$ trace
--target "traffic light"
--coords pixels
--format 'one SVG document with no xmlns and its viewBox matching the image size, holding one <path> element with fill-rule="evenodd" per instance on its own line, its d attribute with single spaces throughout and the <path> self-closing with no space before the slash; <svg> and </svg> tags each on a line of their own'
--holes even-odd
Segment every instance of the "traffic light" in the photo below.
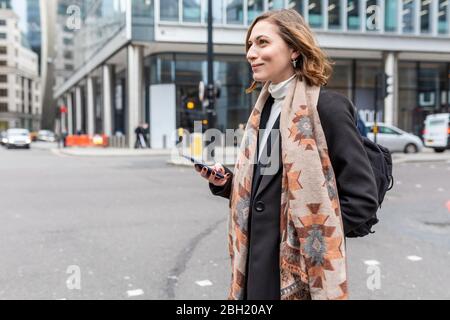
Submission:
<svg viewBox="0 0 450 320">
<path fill-rule="evenodd" d="M 187 102 L 187 109 L 190 110 L 194 110 L 195 108 L 195 103 L 191 101 Z"/>
<path fill-rule="evenodd" d="M 214 101 L 216 98 L 216 89 L 214 85 L 208 85 L 207 90 L 207 96 L 209 101 Z"/>
<path fill-rule="evenodd" d="M 377 83 L 377 87 L 380 93 L 379 96 L 383 99 L 387 98 L 390 94 L 392 94 L 394 90 L 393 85 L 393 77 L 386 74 L 387 73 L 383 73 L 379 75 Z"/>
</svg>

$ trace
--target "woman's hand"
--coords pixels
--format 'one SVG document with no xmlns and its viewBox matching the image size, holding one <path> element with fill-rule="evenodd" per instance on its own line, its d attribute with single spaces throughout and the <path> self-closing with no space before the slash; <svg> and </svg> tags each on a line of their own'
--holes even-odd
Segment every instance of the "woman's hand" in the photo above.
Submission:
<svg viewBox="0 0 450 320">
<path fill-rule="evenodd" d="M 227 183 L 231 176 L 229 173 L 226 173 L 224 167 L 220 164 L 218 163 L 211 167 L 213 170 L 212 174 L 208 175 L 208 171 L 207 168 L 200 169 L 198 166 L 195 166 L 195 170 L 200 173 L 202 177 L 209 181 L 212 184 L 219 187 L 223 186 Z M 220 173 L 226 177 L 223 179 L 216 177 L 216 172 Z"/>
</svg>

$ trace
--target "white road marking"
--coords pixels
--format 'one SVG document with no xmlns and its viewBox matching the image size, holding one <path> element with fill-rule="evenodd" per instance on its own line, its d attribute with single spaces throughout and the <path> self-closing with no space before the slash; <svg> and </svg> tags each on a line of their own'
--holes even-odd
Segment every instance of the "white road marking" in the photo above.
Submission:
<svg viewBox="0 0 450 320">
<path fill-rule="evenodd" d="M 415 262 L 423 260 L 422 258 L 418 256 L 412 255 L 413 256 L 408 256 L 407 259 L 411 261 Z"/>
<path fill-rule="evenodd" d="M 438 188 L 438 192 L 442 192 L 445 191 L 443 188 Z"/>
<path fill-rule="evenodd" d="M 364 263 L 369 266 L 373 266 L 381 264 L 376 260 L 365 260 Z"/>
<path fill-rule="evenodd" d="M 137 289 L 135 290 L 131 290 L 127 291 L 127 296 L 129 297 L 133 297 L 140 296 L 144 294 L 144 291 L 141 289 Z"/>
<path fill-rule="evenodd" d="M 423 185 L 419 184 L 414 185 L 417 187 L 415 188 L 422 188 L 422 186 Z"/>
<path fill-rule="evenodd" d="M 212 286 L 214 284 L 211 281 L 207 280 L 203 280 L 201 281 L 196 281 L 196 284 L 202 287 L 208 286 Z"/>
<path fill-rule="evenodd" d="M 396 184 L 398 185 L 402 185 L 402 182 L 401 181 L 397 181 Z"/>
</svg>

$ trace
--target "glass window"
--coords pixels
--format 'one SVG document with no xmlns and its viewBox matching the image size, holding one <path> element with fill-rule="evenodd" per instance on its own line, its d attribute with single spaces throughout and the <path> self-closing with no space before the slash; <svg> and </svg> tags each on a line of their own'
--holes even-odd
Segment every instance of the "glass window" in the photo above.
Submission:
<svg viewBox="0 0 450 320">
<path fill-rule="evenodd" d="M 395 135 L 399 135 L 400 133 L 395 130 L 384 126 L 380 126 L 380 133 L 385 134 Z"/>
<path fill-rule="evenodd" d="M 176 77 L 176 82 L 179 84 L 191 84 L 193 83 L 197 85 L 201 81 L 205 80 L 203 77 L 203 70 L 205 70 L 207 63 L 205 59 L 202 55 L 198 55 L 178 54 L 176 57 L 175 67 Z"/>
<path fill-rule="evenodd" d="M 393 32 L 397 31 L 398 23 L 397 24 L 398 18 L 398 1 L 396 0 L 385 0 L 385 31 L 388 32 Z"/>
<path fill-rule="evenodd" d="M 183 0 L 183 21 L 186 22 L 200 22 L 201 20 L 201 0 Z"/>
<path fill-rule="evenodd" d="M 150 83 L 152 84 L 171 83 L 175 82 L 175 69 L 174 56 L 171 54 L 162 54 L 160 55 L 156 55 L 151 57 L 150 64 L 151 64 L 150 71 Z"/>
<path fill-rule="evenodd" d="M 308 11 L 309 21 L 309 25 L 313 28 L 322 28 L 323 26 L 322 4 L 322 0 L 310 0 L 309 3 Z"/>
<path fill-rule="evenodd" d="M 421 0 L 420 20 L 421 22 L 421 33 L 430 33 L 431 29 L 431 20 L 430 20 L 432 16 L 431 9 L 432 8 L 430 0 Z"/>
<path fill-rule="evenodd" d="M 416 8 L 414 0 L 403 0 L 402 3 L 403 8 L 402 13 L 402 17 L 403 27 L 402 29 L 403 33 L 414 33 L 415 25 L 415 12 Z"/>
<path fill-rule="evenodd" d="M 64 38 L 63 43 L 64 41 L 64 45 L 73 45 L 73 39 L 69 38 Z"/>
<path fill-rule="evenodd" d="M 360 30 L 361 26 L 360 21 L 360 9 L 359 0 L 348 0 L 347 14 L 348 16 L 348 23 L 347 28 L 350 30 Z"/>
<path fill-rule="evenodd" d="M 328 12 L 329 22 L 329 28 L 332 29 L 341 29 L 342 27 L 341 14 L 342 7 L 341 9 L 341 0 L 329 0 Z"/>
<path fill-rule="evenodd" d="M 264 0 L 248 0 L 248 24 L 250 25 L 256 18 L 258 16 L 263 13 L 264 9 Z"/>
<path fill-rule="evenodd" d="M 224 23 L 223 18 L 223 6 L 224 2 L 222 1 L 215 1 L 213 0 L 213 20 L 214 24 L 222 24 Z M 202 7 L 204 20 L 207 24 L 208 14 L 208 0 L 203 0 L 204 5 Z"/>
<path fill-rule="evenodd" d="M 442 102 L 442 98 L 447 89 L 446 68 L 446 64 L 434 63 L 421 63 L 420 66 L 418 78 L 419 102 L 419 107 L 426 109 L 434 109 L 438 110 Z"/>
<path fill-rule="evenodd" d="M 179 19 L 179 7 L 178 0 L 163 0 L 165 1 L 160 1 L 160 19 L 164 21 L 178 21 Z"/>
<path fill-rule="evenodd" d="M 378 4 L 378 0 L 367 0 L 366 3 L 366 30 L 369 31 L 378 31 L 381 29 L 380 26 L 380 8 Z"/>
<path fill-rule="evenodd" d="M 294 9 L 302 15 L 304 14 L 304 0 L 290 0 L 288 4 L 288 8 L 290 9 Z"/>
<path fill-rule="evenodd" d="M 327 87 L 331 90 L 339 92 L 351 99 L 353 98 L 352 94 L 353 82 L 353 64 L 352 60 L 347 60 L 339 59 L 334 61 L 335 63 L 333 67 L 333 71 L 332 76 L 328 82 Z"/>
<path fill-rule="evenodd" d="M 355 102 L 357 109 L 366 111 L 374 109 L 374 99 L 376 87 L 375 78 L 376 74 L 383 71 L 383 66 L 381 61 L 369 60 L 357 60 L 355 68 L 356 73 L 355 86 Z"/>
<path fill-rule="evenodd" d="M 268 3 L 268 9 L 271 10 L 281 9 L 284 8 L 284 0 L 269 0 Z"/>
<path fill-rule="evenodd" d="M 378 126 L 378 131 L 380 134 L 384 134 L 399 135 L 400 133 L 393 129 L 383 126 Z M 372 133 L 374 133 L 374 126 L 370 126 L 369 131 Z"/>
<path fill-rule="evenodd" d="M 438 32 L 441 34 L 448 34 L 449 30 L 449 19 L 448 15 L 449 11 L 448 12 L 449 1 L 447 0 L 439 0 L 438 15 Z"/>
<path fill-rule="evenodd" d="M 225 0 L 227 1 L 227 5 L 226 9 L 227 13 L 227 24 L 243 24 L 243 0 Z"/>
<path fill-rule="evenodd" d="M 152 2 L 147 0 L 133 0 L 132 3 L 133 7 L 132 8 L 133 15 L 133 19 L 140 18 L 142 18 L 148 20 L 153 23 L 153 14 L 154 16 L 153 6 Z"/>
<path fill-rule="evenodd" d="M 65 59 L 69 59 L 69 60 L 73 59 L 73 52 L 71 51 L 66 50 L 65 52 L 64 50 L 64 57 Z"/>
</svg>

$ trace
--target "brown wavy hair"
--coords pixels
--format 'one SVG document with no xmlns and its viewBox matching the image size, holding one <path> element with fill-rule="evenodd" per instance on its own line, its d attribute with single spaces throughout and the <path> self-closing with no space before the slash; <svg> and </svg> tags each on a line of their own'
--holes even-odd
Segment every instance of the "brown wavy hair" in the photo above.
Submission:
<svg viewBox="0 0 450 320">
<path fill-rule="evenodd" d="M 250 50 L 249 40 L 254 26 L 261 21 L 266 20 L 277 26 L 279 34 L 289 47 L 293 49 L 300 55 L 297 61 L 297 67 L 295 71 L 300 80 L 304 81 L 310 86 L 322 86 L 326 85 L 332 73 L 332 62 L 317 44 L 314 34 L 301 15 L 293 9 L 283 9 L 266 12 L 257 17 L 247 31 L 246 42 L 246 53 Z M 257 86 L 257 82 L 253 81 L 251 87 L 246 90 L 247 94 L 253 92 Z"/>
</svg>

